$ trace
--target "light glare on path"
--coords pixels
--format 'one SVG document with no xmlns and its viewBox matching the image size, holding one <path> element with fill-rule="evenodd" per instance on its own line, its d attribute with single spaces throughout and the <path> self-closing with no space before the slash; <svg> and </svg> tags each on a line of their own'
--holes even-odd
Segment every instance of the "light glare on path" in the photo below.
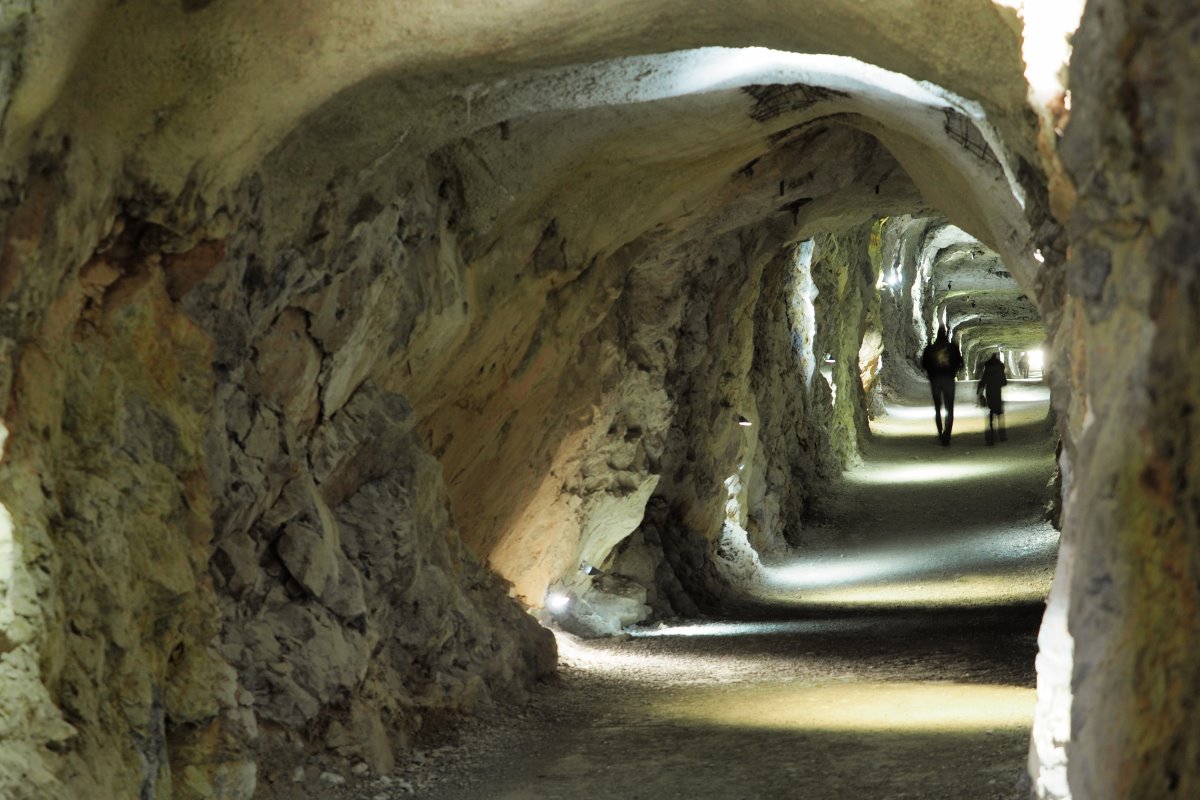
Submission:
<svg viewBox="0 0 1200 800">
<path fill-rule="evenodd" d="M 1028 728 L 1034 705 L 1034 690 L 1019 687 L 954 683 L 899 683 L 842 682 L 813 686 L 738 687 L 696 692 L 683 702 L 677 699 L 652 709 L 657 717 L 677 717 L 713 724 L 750 728 L 793 730 L 888 732 L 960 732 L 1006 728 Z"/>
</svg>

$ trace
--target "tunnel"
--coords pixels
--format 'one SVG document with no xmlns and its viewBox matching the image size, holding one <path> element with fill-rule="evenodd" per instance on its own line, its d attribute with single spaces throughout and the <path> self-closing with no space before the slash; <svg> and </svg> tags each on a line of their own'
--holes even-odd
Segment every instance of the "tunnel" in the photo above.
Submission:
<svg viewBox="0 0 1200 800">
<path fill-rule="evenodd" d="M 1198 261 L 1200 13 L 1185 0 L 836 0 L 726 4 L 558 0 L 260 0 L 5 0 L 0 20 L 0 797 L 16 800 L 251 798 L 748 797 L 1190 798 L 1200 796 L 1200 536 Z M 954 434 L 939 448 L 921 355 L 943 326 L 961 351 Z M 975 382 L 993 355 L 1006 375 L 1006 440 L 987 439 Z"/>
</svg>

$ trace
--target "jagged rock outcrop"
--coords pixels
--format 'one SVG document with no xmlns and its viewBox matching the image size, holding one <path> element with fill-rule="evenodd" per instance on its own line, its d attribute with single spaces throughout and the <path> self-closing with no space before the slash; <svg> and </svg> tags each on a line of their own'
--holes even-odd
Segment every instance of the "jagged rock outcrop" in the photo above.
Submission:
<svg viewBox="0 0 1200 800">
<path fill-rule="evenodd" d="M 244 701 L 236 673 L 218 654 L 217 596 L 207 575 L 212 536 L 213 495 L 206 474 L 204 440 L 212 412 L 212 384 L 205 380 L 212 354 L 211 339 L 176 307 L 168 292 L 169 258 L 139 250 L 135 229 L 114 232 L 82 266 L 67 276 L 54 302 L 37 320 L 36 345 L 10 346 L 10 392 L 4 418 L 11 433 L 1 469 L 4 511 L 5 675 L 4 746 L 0 791 L 10 797 L 72 797 L 83 787 L 100 795 L 246 796 L 255 784 L 255 762 L 244 749 Z M 40 256 L 53 254 L 55 215 L 50 202 L 66 190 L 61 175 L 44 176 L 42 201 L 25 206 L 6 230 L 9 278 L 36 286 Z"/>
<path fill-rule="evenodd" d="M 302 304 L 306 262 L 289 253 L 266 275 L 254 235 L 254 186 L 247 189 L 246 234 L 217 238 L 211 229 L 180 237 L 165 225 L 112 216 L 87 262 L 55 279 L 67 182 L 61 173 L 48 173 L 6 226 L 5 266 L 11 289 L 27 304 L 61 279 L 53 305 L 23 318 L 10 313 L 8 398 L 3 479 L 6 621 L 5 764 L 0 787 L 10 797 L 126 796 L 247 797 L 307 751 L 360 760 L 383 772 L 425 716 L 468 711 L 496 696 L 517 695 L 554 668 L 553 641 L 462 545 L 449 512 L 440 465 L 420 446 L 411 405 L 323 350 L 332 335 Z M 390 339 L 357 344 L 366 360 Z M 285 761 L 260 759 L 259 752 L 285 752 Z M 375 322 L 364 313 L 346 324 L 352 327 Z M 392 308 L 391 322 L 412 325 Z"/>
</svg>

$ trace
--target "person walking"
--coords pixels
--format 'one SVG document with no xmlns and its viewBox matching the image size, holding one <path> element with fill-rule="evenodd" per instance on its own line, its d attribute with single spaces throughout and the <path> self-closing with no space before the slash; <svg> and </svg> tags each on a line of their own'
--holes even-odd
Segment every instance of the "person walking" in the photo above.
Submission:
<svg viewBox="0 0 1200 800">
<path fill-rule="evenodd" d="M 929 379 L 935 410 L 935 421 L 941 446 L 949 446 L 954 417 L 955 383 L 957 374 L 962 368 L 964 363 L 959 349 L 949 338 L 945 326 L 939 326 L 936 338 L 922 353 L 921 364 Z M 943 406 L 945 407 L 945 421 L 942 417 Z"/>
<path fill-rule="evenodd" d="M 982 405 L 985 401 L 989 411 L 988 429 L 985 433 L 986 445 L 994 445 L 997 439 L 1002 442 L 1007 439 L 1003 415 L 1002 389 L 1007 383 L 1004 365 L 997 354 L 993 353 L 983 365 L 977 387 L 977 392 Z"/>
</svg>

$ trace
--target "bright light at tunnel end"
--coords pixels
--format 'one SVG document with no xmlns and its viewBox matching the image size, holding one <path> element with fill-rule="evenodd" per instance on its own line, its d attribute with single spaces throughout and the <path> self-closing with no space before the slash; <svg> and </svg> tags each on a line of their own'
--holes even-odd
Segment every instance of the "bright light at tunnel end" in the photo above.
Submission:
<svg viewBox="0 0 1200 800">
<path fill-rule="evenodd" d="M 1028 81 L 1031 99 L 1038 105 L 1045 107 L 1065 93 L 1060 76 L 1063 65 L 1069 61 L 1071 49 L 1068 37 L 1078 28 L 1085 0 L 994 0 L 995 5 L 1013 8 L 1020 16 L 1023 23 L 1023 57 L 1026 64 L 1025 76 Z"/>
</svg>

